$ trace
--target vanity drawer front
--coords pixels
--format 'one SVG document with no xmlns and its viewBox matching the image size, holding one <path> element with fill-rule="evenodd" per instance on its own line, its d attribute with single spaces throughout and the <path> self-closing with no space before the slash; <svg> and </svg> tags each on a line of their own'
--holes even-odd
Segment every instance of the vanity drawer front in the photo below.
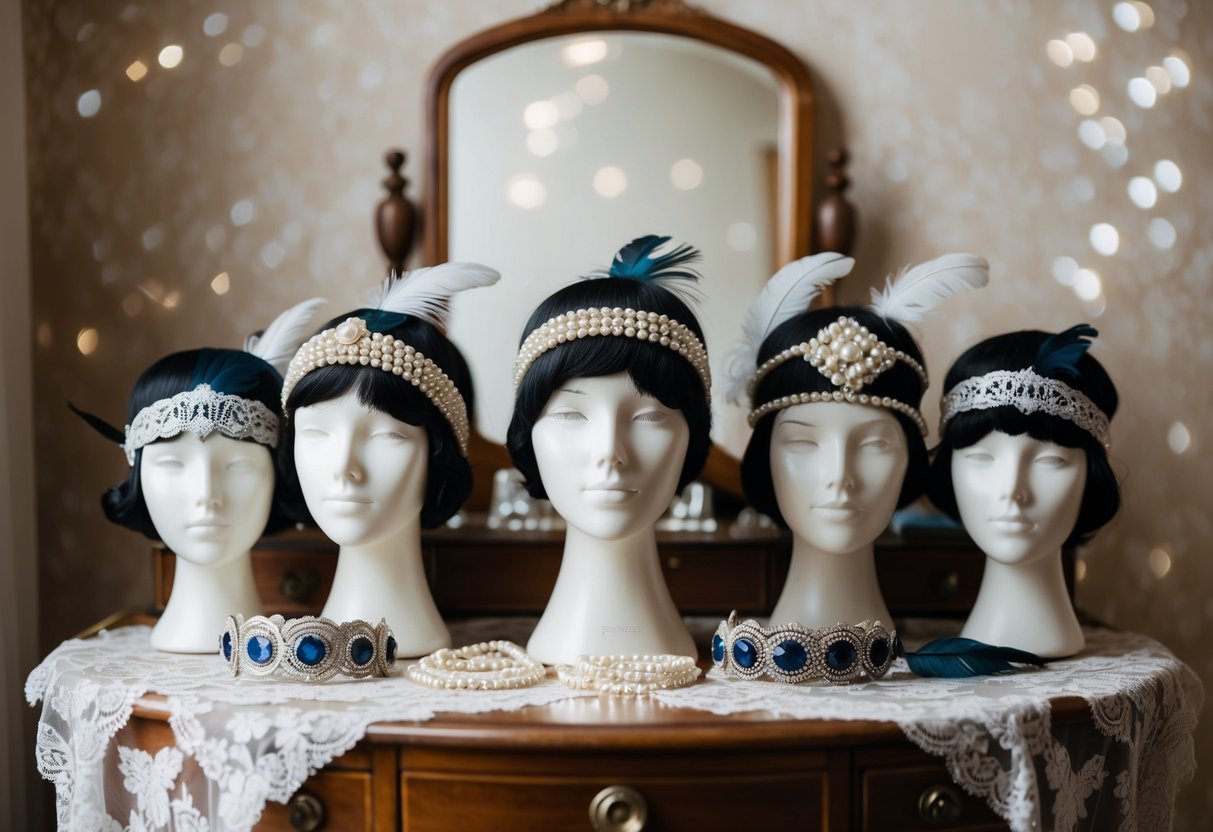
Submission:
<svg viewBox="0 0 1213 832">
<path fill-rule="evenodd" d="M 344 832 L 372 832 L 374 814 L 372 776 L 369 772 L 341 771 L 322 771 L 309 778 L 287 804 L 272 802 L 267 804 L 261 820 L 254 828 L 258 832 L 289 832 L 338 829 Z"/>
<path fill-rule="evenodd" d="M 800 772 L 781 776 L 680 777 L 627 779 L 568 777 L 480 777 L 405 773 L 401 781 L 403 828 L 412 832 L 435 832 L 457 829 L 467 832 L 533 832 L 537 830 L 591 829 L 591 810 L 608 823 L 601 829 L 667 830 L 693 832 L 712 829 L 813 831 L 828 829 L 825 820 L 827 779 L 825 774 Z"/>
<path fill-rule="evenodd" d="M 899 749 L 882 760 L 866 765 L 860 752 L 856 786 L 857 809 L 860 819 L 858 828 L 864 832 L 932 832 L 937 829 L 952 832 L 1002 832 L 1010 828 L 982 799 L 969 795 L 954 783 L 944 764 L 923 752 L 907 749 Z"/>
</svg>

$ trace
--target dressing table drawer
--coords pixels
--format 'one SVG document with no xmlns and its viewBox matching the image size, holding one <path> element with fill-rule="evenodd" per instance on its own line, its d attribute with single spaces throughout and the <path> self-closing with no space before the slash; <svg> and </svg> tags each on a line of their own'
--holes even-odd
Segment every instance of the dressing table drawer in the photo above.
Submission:
<svg viewBox="0 0 1213 832">
<path fill-rule="evenodd" d="M 316 832 L 323 829 L 339 829 L 343 832 L 371 832 L 374 828 L 372 821 L 374 816 L 372 776 L 369 772 L 343 771 L 322 771 L 310 777 L 285 805 L 271 801 L 267 804 L 261 819 L 254 828 L 258 832 Z"/>
<path fill-rule="evenodd" d="M 854 764 L 855 806 L 858 816 L 855 828 L 864 832 L 883 832 L 888 829 L 903 832 L 931 832 L 936 829 L 951 832 L 1000 832 L 1008 829 L 1006 822 L 999 818 L 982 799 L 969 795 L 954 783 L 945 765 L 938 759 L 908 748 L 857 750 Z"/>
</svg>

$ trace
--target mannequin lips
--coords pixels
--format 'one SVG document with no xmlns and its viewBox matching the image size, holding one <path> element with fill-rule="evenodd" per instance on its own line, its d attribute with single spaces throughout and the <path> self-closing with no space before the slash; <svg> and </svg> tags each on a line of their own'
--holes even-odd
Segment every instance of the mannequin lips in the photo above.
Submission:
<svg viewBox="0 0 1213 832">
<path fill-rule="evenodd" d="M 191 537 L 202 539 L 216 538 L 225 534 L 228 528 L 228 524 L 213 516 L 206 516 L 187 523 L 185 528 Z"/>
<path fill-rule="evenodd" d="M 844 521 L 858 518 L 865 511 L 860 505 L 852 501 L 846 500 L 834 500 L 828 502 L 814 505 L 811 509 L 827 518 L 839 521 Z"/>
<path fill-rule="evenodd" d="M 996 529 L 1007 533 L 1016 534 L 1027 533 L 1035 528 L 1036 524 L 1021 515 L 999 515 L 989 518 L 988 522 Z"/>
<path fill-rule="evenodd" d="M 621 503 L 629 501 L 639 494 L 639 489 L 632 488 L 622 483 L 613 481 L 604 481 L 585 486 L 584 491 L 588 497 L 597 501 L 607 503 Z"/>
<path fill-rule="evenodd" d="M 373 504 L 370 499 L 348 492 L 342 491 L 331 493 L 325 497 L 325 503 L 330 509 L 339 513 L 355 513 L 363 510 Z"/>
</svg>

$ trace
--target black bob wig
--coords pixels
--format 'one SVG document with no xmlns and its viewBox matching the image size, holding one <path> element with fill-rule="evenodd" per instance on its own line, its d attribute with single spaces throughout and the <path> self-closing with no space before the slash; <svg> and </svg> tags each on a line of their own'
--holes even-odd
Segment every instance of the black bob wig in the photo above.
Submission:
<svg viewBox="0 0 1213 832">
<path fill-rule="evenodd" d="M 660 401 L 666 407 L 680 411 L 689 426 L 689 442 L 678 483 L 678 491 L 700 474 L 710 447 L 711 409 L 709 396 L 696 370 L 683 356 L 662 345 L 625 337 L 608 336 L 579 339 L 565 343 L 540 355 L 530 366 L 517 390 L 512 418 L 507 433 L 507 448 L 532 497 L 543 499 L 547 496 L 538 468 L 531 437 L 532 430 L 553 392 L 570 379 L 581 377 L 595 377 L 627 372 L 637 390 Z M 560 289 L 542 302 L 528 320 L 521 340 L 553 317 L 577 309 L 603 307 L 640 310 L 666 315 L 689 328 L 703 342 L 704 334 L 690 307 L 668 289 L 644 279 L 618 276 L 584 280 Z"/>
<path fill-rule="evenodd" d="M 932 503 L 954 519 L 960 520 L 951 473 L 953 451 L 974 445 L 994 430 L 1013 435 L 1027 434 L 1034 439 L 1086 451 L 1087 479 L 1076 525 L 1064 545 L 1068 547 L 1082 543 L 1113 518 L 1120 507 L 1120 489 L 1103 445 L 1088 431 L 1063 418 L 1040 412 L 1026 414 L 1009 405 L 960 413 L 948 421 L 932 460 L 927 493 Z M 1001 370 L 1015 371 L 1031 367 L 1044 376 L 1057 379 L 1085 395 L 1111 420 L 1118 406 L 1118 392 L 1103 366 L 1083 349 L 1076 361 L 1062 363 L 1058 369 L 1040 371 L 1043 355 L 1053 346 L 1080 343 L 1080 336 L 1097 334 L 1091 327 L 1079 326 L 1060 334 L 1029 330 L 994 336 L 971 347 L 956 360 L 945 378 L 945 393 L 963 381 Z"/>
<path fill-rule="evenodd" d="M 925 366 L 921 351 L 907 329 L 900 322 L 884 318 L 867 307 L 832 306 L 801 313 L 779 325 L 762 343 L 757 360 L 759 365 L 784 350 L 815 338 L 819 331 L 844 316 L 852 318 L 889 346 L 902 351 Z M 779 509 L 770 468 L 770 445 L 778 410 L 764 416 L 755 427 L 742 460 L 741 473 L 743 489 L 751 505 L 786 528 L 787 524 Z M 804 360 L 789 360 L 774 369 L 761 381 L 752 398 L 754 408 L 787 395 L 838 390 L 830 380 Z M 929 463 L 924 437 L 914 421 L 900 412 L 888 409 L 901 426 L 906 438 L 909 459 L 897 506 L 904 507 L 922 494 L 925 487 Z M 916 371 L 899 359 L 893 366 L 876 377 L 862 392 L 872 396 L 888 397 L 919 410 L 925 389 Z"/>
<path fill-rule="evenodd" d="M 471 494 L 472 476 L 469 462 L 462 454 L 453 430 L 432 402 L 412 384 L 378 368 L 337 364 L 319 368 L 304 375 L 292 390 L 286 403 L 287 417 L 282 453 L 288 462 L 292 482 L 298 482 L 293 463 L 294 421 L 290 417 L 297 409 L 340 397 L 354 390 L 363 404 L 383 412 L 400 421 L 425 429 L 428 441 L 428 462 L 425 497 L 420 516 L 421 527 L 433 528 L 441 525 L 458 512 Z M 337 326 L 352 316 L 364 319 L 369 329 L 403 341 L 434 362 L 450 377 L 465 400 L 471 417 L 471 386 L 466 363 L 449 340 L 430 323 L 422 319 L 374 309 L 360 309 L 335 318 L 317 329 L 317 333 Z"/>
<path fill-rule="evenodd" d="M 301 495 L 292 485 L 294 476 L 286 476 L 289 459 L 284 464 L 281 398 L 282 377 L 272 366 L 260 358 L 244 351 L 227 349 L 198 349 L 170 354 L 154 363 L 138 377 L 129 400 L 127 424 L 144 408 L 156 402 L 193 389 L 202 384 L 209 384 L 216 392 L 235 395 L 263 404 L 278 417 L 280 426 L 278 449 L 267 447 L 274 464 L 275 486 L 270 513 L 264 533 L 271 534 L 288 526 L 306 512 Z M 153 540 L 159 540 L 142 492 L 140 473 L 143 450 L 139 448 L 127 478 L 102 494 L 101 504 L 106 517 L 112 522 L 141 533 Z M 117 439 L 120 432 L 102 427 L 96 417 L 81 414 L 100 431 Z"/>
</svg>

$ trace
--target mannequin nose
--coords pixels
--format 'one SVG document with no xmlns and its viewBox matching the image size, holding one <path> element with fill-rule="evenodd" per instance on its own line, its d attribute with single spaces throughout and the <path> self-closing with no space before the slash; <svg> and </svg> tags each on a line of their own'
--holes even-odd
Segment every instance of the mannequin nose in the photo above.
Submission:
<svg viewBox="0 0 1213 832">
<path fill-rule="evenodd" d="M 1024 505 L 1029 502 L 1028 477 L 1025 465 L 1018 463 L 1011 463 L 1000 484 L 1001 498 L 1017 505 Z"/>
<path fill-rule="evenodd" d="M 222 505 L 222 495 L 218 486 L 218 476 L 211 466 L 203 464 L 200 469 L 198 475 L 198 494 L 196 504 L 199 506 L 216 509 Z"/>
<path fill-rule="evenodd" d="M 345 443 L 340 452 L 334 471 L 336 480 L 348 480 L 352 482 L 359 482 L 365 480 L 365 469 L 352 441 Z"/>
<path fill-rule="evenodd" d="M 848 451 L 844 444 L 839 444 L 836 448 L 829 461 L 826 479 L 826 489 L 837 492 L 848 492 L 854 489 L 854 476 L 852 468 L 852 456 Z"/>
<path fill-rule="evenodd" d="M 628 457 L 619 426 L 614 424 L 610 424 L 605 426 L 600 435 L 598 442 L 598 464 L 607 469 L 621 467 L 627 463 Z"/>
</svg>

